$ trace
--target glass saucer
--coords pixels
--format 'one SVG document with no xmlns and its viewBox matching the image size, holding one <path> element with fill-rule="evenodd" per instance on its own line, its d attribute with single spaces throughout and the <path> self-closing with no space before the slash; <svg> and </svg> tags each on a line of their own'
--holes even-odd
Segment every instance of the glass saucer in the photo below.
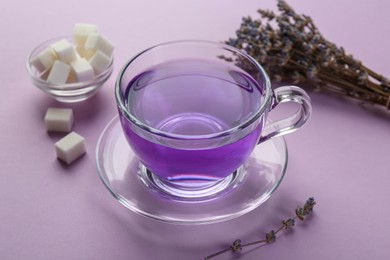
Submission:
<svg viewBox="0 0 390 260">
<path fill-rule="evenodd" d="M 111 193 L 119 202 L 132 211 L 147 217 L 165 222 L 181 224 L 200 224 L 220 222 L 240 216 L 254 209 L 266 201 L 279 185 L 283 178 L 287 164 L 287 147 L 283 137 L 276 137 L 257 146 L 245 164 L 245 173 L 239 183 L 229 192 L 210 200 L 200 201 L 187 201 L 173 200 L 163 196 L 159 192 L 155 192 L 148 187 L 140 176 L 139 162 L 125 139 L 118 116 L 116 116 L 106 126 L 99 139 L 96 150 L 97 165 L 100 178 Z"/>
</svg>

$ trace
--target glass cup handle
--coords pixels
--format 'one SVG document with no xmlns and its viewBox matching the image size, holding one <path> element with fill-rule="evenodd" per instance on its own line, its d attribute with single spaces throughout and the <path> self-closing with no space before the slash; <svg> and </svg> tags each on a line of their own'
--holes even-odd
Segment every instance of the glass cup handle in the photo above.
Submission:
<svg viewBox="0 0 390 260">
<path fill-rule="evenodd" d="M 267 124 L 262 131 L 262 135 L 258 143 L 261 143 L 270 139 L 271 138 L 287 134 L 292 132 L 296 130 L 305 124 L 309 118 L 311 114 L 311 107 L 310 98 L 306 92 L 302 89 L 298 87 L 294 86 L 282 86 L 274 89 L 273 102 L 271 106 L 270 111 L 274 109 L 278 104 L 286 102 L 292 102 L 297 103 L 301 106 L 298 111 L 292 115 L 286 118 Z"/>
</svg>

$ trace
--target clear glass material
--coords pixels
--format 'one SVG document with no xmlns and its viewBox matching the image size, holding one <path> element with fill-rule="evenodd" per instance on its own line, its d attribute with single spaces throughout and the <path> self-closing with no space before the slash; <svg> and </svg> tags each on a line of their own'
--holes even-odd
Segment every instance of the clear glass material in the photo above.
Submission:
<svg viewBox="0 0 390 260">
<path fill-rule="evenodd" d="M 309 96 L 298 87 L 283 87 L 272 90 L 268 76 L 261 66 L 252 58 L 239 50 L 224 44 L 200 41 L 181 41 L 162 44 L 143 51 L 128 62 L 121 71 L 116 83 L 115 92 L 120 121 L 126 138 L 140 163 L 139 169 L 144 183 L 149 183 L 148 187 L 174 200 L 193 201 L 200 201 L 218 197 L 230 192 L 232 185 L 226 183 L 233 183 L 241 171 L 257 144 L 277 136 L 292 132 L 304 124 L 310 116 L 311 109 Z M 282 102 L 294 102 L 299 104 L 300 108 L 296 113 L 289 117 L 271 124 L 265 124 L 269 111 Z"/>
<path fill-rule="evenodd" d="M 48 82 L 41 78 L 41 74 L 47 73 L 46 71 L 39 73 L 31 63 L 32 58 L 34 57 L 46 48 L 51 44 L 59 40 L 63 39 L 67 39 L 71 42 L 72 41 L 71 37 L 58 37 L 46 41 L 40 44 L 32 50 L 28 57 L 26 64 L 26 68 L 33 84 L 41 90 L 56 100 L 61 102 L 68 103 L 83 101 L 93 96 L 108 79 L 111 75 L 113 70 L 113 57 L 111 57 L 111 62 L 107 67 L 101 74 L 96 76 L 93 80 L 84 82 L 69 83 L 61 84 L 52 84 Z"/>
<path fill-rule="evenodd" d="M 310 99 L 306 92 L 300 88 L 295 86 L 284 86 L 274 89 L 273 105 L 271 106 L 271 110 L 272 109 L 281 103 L 287 102 L 291 102 L 299 104 L 299 110 L 289 117 L 266 125 L 262 133 L 259 143 L 263 142 L 271 138 L 287 134 L 292 132 L 298 129 L 306 123 L 309 118 L 311 114 L 311 106 Z"/>
<path fill-rule="evenodd" d="M 202 224 L 220 222 L 240 216 L 256 208 L 267 200 L 280 184 L 284 176 L 287 164 L 287 149 L 283 137 L 276 137 L 257 146 L 241 167 L 239 172 L 225 182 L 221 182 L 215 195 L 202 200 L 188 201 L 183 201 L 183 198 L 175 198 L 167 194 L 165 190 L 155 186 L 155 180 L 159 181 L 159 178 L 153 180 L 153 174 L 150 178 L 144 176 L 144 172 L 140 170 L 140 162 L 136 155 L 127 142 L 117 116 L 107 124 L 100 137 L 97 145 L 96 154 L 97 165 L 100 178 L 111 193 L 122 205 L 137 213 L 150 218 L 165 222 L 179 224 Z M 197 196 L 204 196 L 209 192 L 205 188 L 197 191 Z M 184 189 L 180 189 L 183 193 L 192 192 Z M 222 192 L 228 188 L 231 192 Z M 211 190 L 216 191 L 213 185 Z"/>
</svg>

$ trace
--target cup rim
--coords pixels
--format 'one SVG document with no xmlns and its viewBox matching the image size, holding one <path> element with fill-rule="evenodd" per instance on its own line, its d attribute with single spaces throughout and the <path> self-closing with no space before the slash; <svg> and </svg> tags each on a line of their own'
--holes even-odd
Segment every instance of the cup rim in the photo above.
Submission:
<svg viewBox="0 0 390 260">
<path fill-rule="evenodd" d="M 178 40 L 174 41 L 170 41 L 154 45 L 140 52 L 131 58 L 122 68 L 119 73 L 115 83 L 115 95 L 116 103 L 120 111 L 118 111 L 134 124 L 144 130 L 151 133 L 164 137 L 173 139 L 196 140 L 209 139 L 223 137 L 240 131 L 250 125 L 263 115 L 271 104 L 272 91 L 271 88 L 271 83 L 268 75 L 261 65 L 256 60 L 246 53 L 236 48 L 223 43 L 203 40 Z M 176 45 L 178 44 L 196 44 L 209 45 L 210 47 L 214 47 L 238 53 L 251 62 L 262 74 L 265 80 L 264 101 L 260 106 L 258 110 L 245 121 L 238 125 L 223 131 L 210 134 L 196 135 L 175 134 L 153 128 L 139 120 L 128 112 L 121 97 L 121 83 L 124 74 L 130 65 L 138 58 L 145 53 L 158 48 L 171 45 Z"/>
</svg>

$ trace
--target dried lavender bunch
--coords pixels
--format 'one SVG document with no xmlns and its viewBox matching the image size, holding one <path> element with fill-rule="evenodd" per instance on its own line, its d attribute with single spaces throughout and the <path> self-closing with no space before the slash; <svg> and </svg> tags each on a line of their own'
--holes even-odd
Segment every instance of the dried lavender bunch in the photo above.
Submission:
<svg viewBox="0 0 390 260">
<path fill-rule="evenodd" d="M 272 230 L 266 234 L 264 239 L 245 244 L 242 244 L 240 239 L 235 240 L 229 247 L 211 255 L 204 258 L 207 260 L 222 254 L 230 251 L 232 252 L 236 252 L 241 250 L 245 247 L 254 245 L 259 244 L 268 244 L 274 242 L 276 239 L 276 235 L 280 232 L 287 229 L 292 228 L 295 224 L 296 219 L 301 219 L 299 220 L 304 221 L 305 217 L 309 215 L 313 210 L 313 209 L 316 204 L 316 202 L 313 197 L 309 197 L 303 207 L 298 206 L 295 211 L 295 216 L 286 220 L 282 221 L 282 225 L 276 230 Z"/>
<path fill-rule="evenodd" d="M 346 54 L 345 50 L 326 40 L 321 34 L 309 16 L 297 14 L 284 0 L 278 0 L 279 16 L 270 10 L 257 10 L 261 17 L 255 20 L 250 17 L 244 17 L 240 27 L 236 33 L 237 38 L 231 38 L 225 43 L 245 51 L 260 63 L 275 81 L 291 81 L 295 84 L 305 82 L 319 91 L 335 93 L 339 95 L 351 97 L 361 101 L 379 105 L 390 109 L 390 80 L 369 69 L 351 55 Z"/>
</svg>

